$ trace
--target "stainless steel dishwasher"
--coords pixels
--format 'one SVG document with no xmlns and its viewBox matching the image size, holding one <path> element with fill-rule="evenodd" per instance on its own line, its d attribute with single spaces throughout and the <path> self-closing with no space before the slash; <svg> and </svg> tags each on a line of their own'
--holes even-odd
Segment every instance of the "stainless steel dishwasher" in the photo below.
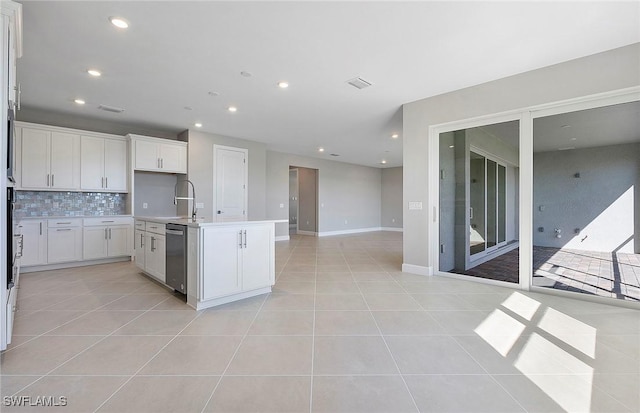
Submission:
<svg viewBox="0 0 640 413">
<path fill-rule="evenodd" d="M 187 270 L 187 225 L 171 224 L 166 224 L 166 284 L 183 294 L 186 294 L 186 290 L 187 282 L 186 278 Z"/>
</svg>

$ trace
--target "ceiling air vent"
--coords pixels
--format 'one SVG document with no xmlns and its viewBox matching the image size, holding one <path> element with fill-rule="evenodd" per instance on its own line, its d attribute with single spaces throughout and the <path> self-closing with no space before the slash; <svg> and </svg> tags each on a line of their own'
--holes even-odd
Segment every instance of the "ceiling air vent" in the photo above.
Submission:
<svg viewBox="0 0 640 413">
<path fill-rule="evenodd" d="M 125 111 L 126 110 L 121 108 L 105 105 L 102 104 L 98 106 L 98 109 L 110 112 L 117 113 L 121 113 Z"/>
<path fill-rule="evenodd" d="M 347 81 L 347 83 L 359 89 L 363 89 L 372 85 L 373 84 L 359 77 L 357 77 Z"/>
</svg>

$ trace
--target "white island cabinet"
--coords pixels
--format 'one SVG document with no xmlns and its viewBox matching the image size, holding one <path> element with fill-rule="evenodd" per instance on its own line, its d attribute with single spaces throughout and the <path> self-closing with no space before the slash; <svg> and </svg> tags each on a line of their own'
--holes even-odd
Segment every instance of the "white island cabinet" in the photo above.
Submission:
<svg viewBox="0 0 640 413">
<path fill-rule="evenodd" d="M 245 221 L 237 222 L 202 224 L 191 224 L 188 230 L 187 285 L 187 303 L 198 310 L 270 292 L 275 280 L 275 230 L 273 221 Z"/>
</svg>

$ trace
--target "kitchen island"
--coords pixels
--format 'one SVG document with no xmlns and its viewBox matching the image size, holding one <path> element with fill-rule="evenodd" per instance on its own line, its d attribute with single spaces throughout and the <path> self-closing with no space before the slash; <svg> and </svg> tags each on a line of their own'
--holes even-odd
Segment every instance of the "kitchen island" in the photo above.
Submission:
<svg viewBox="0 0 640 413">
<path fill-rule="evenodd" d="M 177 217 L 136 217 L 136 248 L 142 247 L 145 251 L 160 252 L 160 256 L 150 268 L 145 270 L 145 264 L 138 266 L 160 281 L 166 283 L 162 278 L 164 271 L 162 264 L 163 235 L 157 228 L 169 223 L 187 226 L 187 246 L 186 250 L 187 274 L 186 296 L 188 305 L 197 310 L 203 309 L 270 292 L 275 280 L 275 223 L 286 222 L 286 220 L 232 221 L 207 220 L 199 219 L 194 222 L 190 219 Z M 150 229 L 155 227 L 155 239 L 145 244 L 144 234 L 141 233 L 143 226 Z M 136 252 L 137 262 L 140 255 Z M 141 260 L 147 258 L 142 255 Z"/>
</svg>

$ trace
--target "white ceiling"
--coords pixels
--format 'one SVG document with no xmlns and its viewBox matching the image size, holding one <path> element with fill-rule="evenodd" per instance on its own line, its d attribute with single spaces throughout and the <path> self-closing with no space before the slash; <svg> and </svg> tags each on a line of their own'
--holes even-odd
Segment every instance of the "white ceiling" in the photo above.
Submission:
<svg viewBox="0 0 640 413">
<path fill-rule="evenodd" d="M 25 107 L 130 124 L 148 125 L 174 133 L 193 128 L 196 121 L 203 122 L 202 131 L 264 142 L 269 149 L 377 167 L 402 165 L 402 104 L 633 43 L 640 42 L 640 2 L 282 2 L 144 1 L 140 2 L 52 1 L 23 1 L 24 54 L 18 65 L 19 80 L 22 85 L 22 103 Z M 374 85 L 360 91 L 344 82 L 359 75 Z M 108 23 L 108 16 L 122 16 L 130 22 L 130 29 L 120 30 Z M 97 110 L 99 103 L 124 108 L 126 112 L 117 114 Z M 85 70 L 95 67 L 104 73 L 101 78 L 91 78 Z M 284 91 L 275 85 L 283 79 L 291 85 Z M 74 98 L 82 98 L 88 103 L 81 107 L 73 103 Z M 225 110 L 230 104 L 239 107 L 233 114 Z M 319 146 L 327 148 L 323 155 L 316 152 Z M 400 133 L 400 139 L 389 138 L 394 132 Z M 240 76 L 241 71 L 251 72 L 251 77 Z"/>
</svg>

